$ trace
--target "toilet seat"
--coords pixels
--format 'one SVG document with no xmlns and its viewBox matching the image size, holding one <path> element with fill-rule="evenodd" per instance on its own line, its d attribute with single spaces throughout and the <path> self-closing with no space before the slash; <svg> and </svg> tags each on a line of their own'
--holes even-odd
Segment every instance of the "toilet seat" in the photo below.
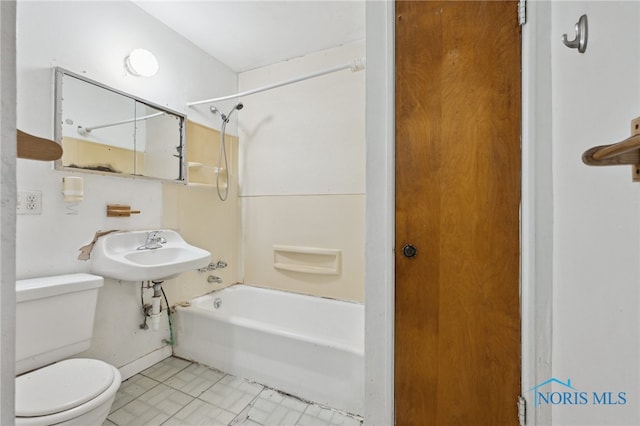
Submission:
<svg viewBox="0 0 640 426">
<path fill-rule="evenodd" d="M 90 359 L 68 359 L 16 377 L 16 421 L 22 420 L 27 421 L 48 418 L 64 419 L 76 416 L 90 410 L 114 396 L 119 385 L 121 376 L 116 368 L 102 361 Z"/>
</svg>

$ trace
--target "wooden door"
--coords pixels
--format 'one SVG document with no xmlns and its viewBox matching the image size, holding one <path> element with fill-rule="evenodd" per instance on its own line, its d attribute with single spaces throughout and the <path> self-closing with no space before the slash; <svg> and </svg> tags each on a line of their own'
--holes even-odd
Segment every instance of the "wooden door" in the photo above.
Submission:
<svg viewBox="0 0 640 426">
<path fill-rule="evenodd" d="M 518 424 L 517 401 L 520 389 L 519 240 L 521 99 L 520 54 L 521 40 L 516 1 L 401 1 L 396 4 L 396 221 L 395 411 L 397 425 L 514 425 Z M 416 250 L 404 249 L 406 244 L 412 244 Z"/>
</svg>

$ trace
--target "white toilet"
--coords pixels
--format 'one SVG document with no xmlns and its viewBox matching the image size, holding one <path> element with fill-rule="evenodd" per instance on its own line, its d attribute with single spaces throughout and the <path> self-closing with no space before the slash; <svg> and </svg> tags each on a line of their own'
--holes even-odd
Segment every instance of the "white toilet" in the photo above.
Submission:
<svg viewBox="0 0 640 426">
<path fill-rule="evenodd" d="M 118 369 L 102 361 L 91 359 L 66 359 L 89 348 L 92 333 L 98 290 L 103 284 L 103 277 L 87 274 L 73 274 L 16 281 L 16 414 L 15 425 L 102 425 L 108 414 L 122 380 Z"/>
</svg>

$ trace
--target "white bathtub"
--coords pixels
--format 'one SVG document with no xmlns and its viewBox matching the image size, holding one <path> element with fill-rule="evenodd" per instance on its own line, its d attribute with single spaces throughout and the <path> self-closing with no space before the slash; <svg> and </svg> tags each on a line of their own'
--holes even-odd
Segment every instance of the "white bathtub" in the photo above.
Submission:
<svg viewBox="0 0 640 426">
<path fill-rule="evenodd" d="M 228 288 L 193 299 L 190 307 L 178 308 L 176 316 L 176 331 L 177 343 L 174 349 L 175 355 L 219 369 L 225 372 L 252 380 L 302 398 L 361 415 L 364 411 L 364 305 L 242 285 L 235 285 Z M 219 309 L 214 306 L 217 299 L 220 303 Z"/>
</svg>

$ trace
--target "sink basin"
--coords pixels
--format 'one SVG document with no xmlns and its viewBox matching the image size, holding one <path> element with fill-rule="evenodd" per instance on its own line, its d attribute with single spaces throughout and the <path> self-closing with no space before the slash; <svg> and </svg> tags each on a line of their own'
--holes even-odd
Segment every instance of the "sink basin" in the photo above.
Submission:
<svg viewBox="0 0 640 426">
<path fill-rule="evenodd" d="M 166 241 L 157 248 L 149 249 L 138 249 L 145 244 L 149 231 L 132 231 L 111 233 L 98 239 L 91 253 L 91 272 L 106 277 L 129 281 L 166 280 L 174 277 L 184 272 L 204 267 L 209 264 L 211 256 L 209 252 L 189 244 L 176 232 L 172 230 L 160 230 L 160 236 Z"/>
</svg>

